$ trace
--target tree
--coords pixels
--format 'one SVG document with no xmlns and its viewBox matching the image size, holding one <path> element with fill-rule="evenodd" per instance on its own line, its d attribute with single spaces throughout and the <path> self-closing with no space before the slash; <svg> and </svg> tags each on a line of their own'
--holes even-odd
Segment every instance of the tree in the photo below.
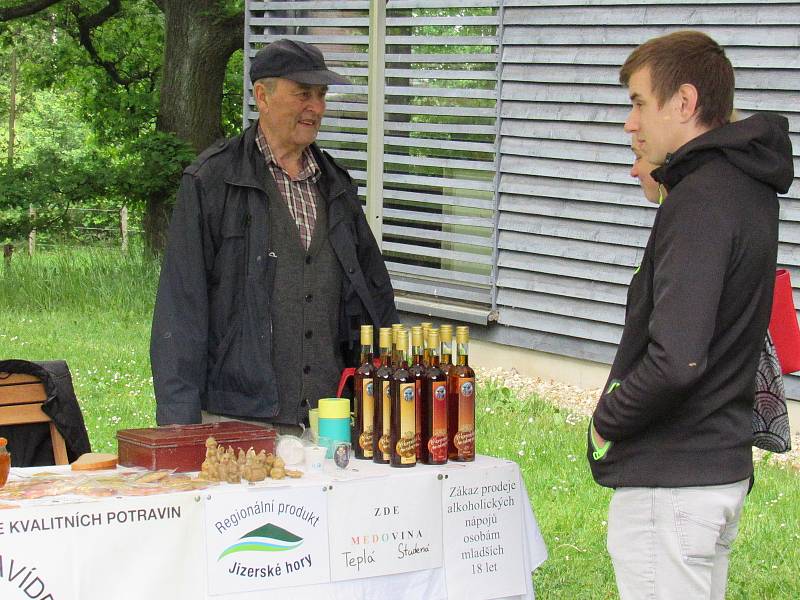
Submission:
<svg viewBox="0 0 800 600">
<path fill-rule="evenodd" d="M 81 45 L 93 64 L 103 70 L 109 85 L 141 96 L 150 87 L 157 97 L 157 109 L 152 130 L 147 128 L 147 101 L 143 102 L 143 114 L 136 114 L 142 107 L 130 101 L 130 93 L 121 101 L 120 114 L 127 112 L 130 119 L 125 125 L 141 139 L 131 140 L 131 147 L 141 149 L 142 175 L 150 184 L 144 189 L 137 187 L 145 204 L 145 229 L 146 245 L 151 252 L 158 253 L 164 248 L 170 204 L 178 182 L 180 167 L 187 157 L 186 147 L 197 153 L 223 135 L 222 120 L 223 87 L 227 65 L 232 55 L 243 46 L 243 0 L 13 0 L 2 3 L 9 6 L 0 7 L 0 22 L 33 18 L 48 11 Z M 130 60 L 136 46 L 127 44 L 116 47 L 104 38 L 103 31 L 126 19 L 140 19 L 148 15 L 146 5 L 155 6 L 163 15 L 163 56 L 159 64 Z M 101 102 L 111 104 L 116 98 L 114 92 L 107 92 Z M 98 111 L 97 119 L 110 114 L 112 120 L 116 118 L 114 111 Z M 161 156 L 157 150 L 160 143 L 168 156 Z M 181 143 L 167 143 L 171 136 Z"/>
</svg>

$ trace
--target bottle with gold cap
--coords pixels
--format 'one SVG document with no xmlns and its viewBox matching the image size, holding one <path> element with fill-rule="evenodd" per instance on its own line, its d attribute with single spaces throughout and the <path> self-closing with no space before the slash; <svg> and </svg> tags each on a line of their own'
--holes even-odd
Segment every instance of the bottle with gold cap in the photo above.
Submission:
<svg viewBox="0 0 800 600">
<path fill-rule="evenodd" d="M 447 376 L 439 366 L 439 329 L 433 327 L 429 332 L 428 342 L 430 351 L 430 365 L 427 370 L 421 403 L 421 419 L 422 423 L 421 446 L 421 461 L 427 464 L 445 464 L 448 458 L 447 395 Z"/>
<path fill-rule="evenodd" d="M 397 354 L 397 342 L 398 332 L 404 328 L 404 325 L 401 323 L 396 323 L 391 325 L 392 339 L 391 340 L 390 364 L 394 370 L 398 367 Z"/>
<path fill-rule="evenodd" d="M 372 437 L 373 445 L 373 462 L 387 464 L 390 457 L 389 434 L 391 413 L 390 386 L 393 369 L 390 363 L 390 357 L 392 342 L 392 328 L 379 328 L 379 343 L 381 364 L 375 372 L 373 380 L 373 387 L 374 407 Z"/>
<path fill-rule="evenodd" d="M 440 328 L 441 354 L 440 352 L 440 367 L 447 375 L 453 366 L 452 359 L 453 329 L 451 324 L 442 324 Z"/>
<path fill-rule="evenodd" d="M 430 322 L 421 322 L 420 326 L 422 329 L 422 339 L 423 343 L 422 354 L 423 354 L 422 361 L 423 365 L 427 368 L 430 363 L 428 343 L 428 332 L 434 325 Z"/>
<path fill-rule="evenodd" d="M 355 457 L 361 459 L 373 459 L 373 439 L 372 441 L 374 410 L 374 377 L 376 369 L 373 363 L 373 327 L 369 325 L 362 325 L 360 332 L 361 351 L 359 368 L 355 372 L 354 380 L 355 394 L 355 415 L 352 441 Z"/>
<path fill-rule="evenodd" d="M 407 362 L 406 353 L 408 346 L 408 331 L 403 329 L 398 332 L 397 346 L 399 367 L 393 371 L 390 387 L 391 398 L 390 435 L 390 463 L 392 467 L 413 467 L 416 463 L 416 387 Z"/>
<path fill-rule="evenodd" d="M 426 368 L 423 362 L 423 352 L 425 336 L 424 337 L 425 329 L 421 326 L 414 326 L 411 328 L 412 334 L 411 352 L 412 354 L 412 363 L 409 367 L 409 372 L 415 384 L 415 404 L 416 426 L 415 447 L 417 461 L 421 460 L 422 405 L 421 407 L 426 378 Z"/>
<path fill-rule="evenodd" d="M 457 364 L 451 368 L 448 377 L 449 402 L 448 409 L 448 449 L 449 459 L 455 461 L 473 461 L 475 457 L 475 373 L 468 363 L 469 345 L 469 327 L 460 325 L 456 330 L 457 354 Z"/>
<path fill-rule="evenodd" d="M 453 325 L 445 323 L 440 326 L 440 340 L 441 344 L 440 361 L 440 367 L 448 379 L 448 389 L 447 393 L 448 403 L 451 396 L 451 391 L 449 387 L 449 375 L 450 371 L 453 367 L 452 358 L 453 336 Z"/>
</svg>

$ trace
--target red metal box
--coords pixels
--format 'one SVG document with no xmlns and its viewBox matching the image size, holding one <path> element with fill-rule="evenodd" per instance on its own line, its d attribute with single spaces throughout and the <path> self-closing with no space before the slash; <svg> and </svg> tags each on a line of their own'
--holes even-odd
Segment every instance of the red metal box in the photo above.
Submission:
<svg viewBox="0 0 800 600">
<path fill-rule="evenodd" d="M 205 444 L 208 437 L 213 436 L 219 444 L 226 447 L 231 446 L 238 452 L 238 447 L 246 451 L 252 446 L 257 453 L 263 449 L 268 453 L 274 452 L 276 429 L 238 421 L 225 421 L 219 423 L 184 425 L 175 425 L 150 428 L 119 430 L 117 434 L 119 464 L 123 466 L 140 466 L 151 470 L 166 469 L 174 469 L 179 472 L 199 471 L 206 454 Z"/>
</svg>

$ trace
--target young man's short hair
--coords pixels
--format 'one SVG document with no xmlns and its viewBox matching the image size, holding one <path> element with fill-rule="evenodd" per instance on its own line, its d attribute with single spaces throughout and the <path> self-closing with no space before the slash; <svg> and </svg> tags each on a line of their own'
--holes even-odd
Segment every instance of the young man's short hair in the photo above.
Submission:
<svg viewBox="0 0 800 600">
<path fill-rule="evenodd" d="M 733 68 L 724 51 L 711 37 L 699 31 L 680 31 L 654 38 L 637 47 L 629 56 L 620 70 L 620 82 L 627 87 L 633 74 L 645 67 L 649 67 L 653 91 L 661 107 L 684 84 L 692 84 L 698 91 L 698 120 L 700 124 L 711 127 L 718 127 L 728 122 L 732 111 L 735 82 Z"/>
</svg>

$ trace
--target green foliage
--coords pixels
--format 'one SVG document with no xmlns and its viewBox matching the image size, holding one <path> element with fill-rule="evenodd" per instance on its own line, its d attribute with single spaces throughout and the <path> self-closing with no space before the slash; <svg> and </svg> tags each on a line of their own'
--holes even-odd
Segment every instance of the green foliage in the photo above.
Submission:
<svg viewBox="0 0 800 600">
<path fill-rule="evenodd" d="M 17 141 L 14 165 L 0 172 L 0 241 L 6 242 L 23 238 L 32 227 L 46 233 L 63 230 L 68 223 L 66 215 L 69 208 L 84 203 L 98 202 L 107 196 L 112 180 L 102 149 L 94 145 L 92 130 L 75 115 L 75 95 L 46 90 L 24 96 L 17 122 Z M 38 215 L 33 220 L 28 217 L 29 207 L 33 207 Z"/>
<path fill-rule="evenodd" d="M 181 170 L 194 158 L 194 152 L 173 135 L 157 132 L 162 67 L 165 51 L 165 16 L 152 0 L 122 0 L 122 11 L 92 31 L 92 43 L 100 61 L 107 61 L 112 73 L 97 63 L 80 43 L 73 6 L 79 6 L 81 15 L 91 15 L 106 5 L 105 0 L 84 0 L 59 3 L 33 16 L 0 24 L 0 150 L 5 158 L 9 140 L 8 117 L 11 49 L 17 47 L 18 77 L 15 157 L 13 169 L 0 167 L 0 242 L 19 241 L 35 226 L 40 242 L 57 237 L 88 240 L 93 235 L 75 230 L 74 226 L 108 229 L 118 226 L 117 209 L 128 205 L 134 227 L 149 201 L 172 197 L 179 182 Z M 223 130 L 230 136 L 241 130 L 243 53 L 239 52 L 229 61 L 223 98 Z M 227 0 L 216 3 L 210 18 L 228 18 L 243 10 L 243 0 Z M 37 220 L 28 219 L 28 209 L 31 204 L 37 212 Z M 106 209 L 110 212 L 90 212 L 86 208 Z"/>
<path fill-rule="evenodd" d="M 27 316 L 39 318 L 45 312 L 60 311 L 93 319 L 92 313 L 100 307 L 119 316 L 143 318 L 152 311 L 159 268 L 159 262 L 146 258 L 133 247 L 126 255 L 117 248 L 61 248 L 57 252 L 49 251 L 38 252 L 32 257 L 14 255 L 11 266 L 0 271 L 0 306 L 27 312 Z"/>
<path fill-rule="evenodd" d="M 76 107 L 82 119 L 92 127 L 100 144 L 114 145 L 136 137 L 141 132 L 154 129 L 159 105 L 158 89 L 164 50 L 164 16 L 150 0 L 123 1 L 123 12 L 92 31 L 92 41 L 101 60 L 110 62 L 120 81 L 115 81 L 107 71 L 92 60 L 85 48 L 78 43 L 75 17 L 59 4 L 58 27 L 53 34 L 56 39 L 44 61 L 35 61 L 43 66 L 37 68 L 31 67 L 31 75 L 40 86 L 47 85 L 70 90 L 76 94 Z M 102 2 L 89 3 L 85 1 L 80 3 L 87 14 L 106 3 Z"/>
<path fill-rule="evenodd" d="M 234 136 L 242 130 L 242 117 L 244 93 L 243 88 L 243 74 L 244 66 L 243 62 L 244 52 L 240 50 L 233 54 L 227 66 L 222 103 L 222 128 L 226 137 Z"/>
<path fill-rule="evenodd" d="M 154 130 L 141 135 L 124 147 L 115 175 L 116 189 L 121 196 L 130 200 L 143 202 L 152 197 L 160 197 L 172 195 L 176 191 L 182 170 L 193 160 L 195 153 L 188 144 L 178 139 L 175 135 Z"/>
</svg>

